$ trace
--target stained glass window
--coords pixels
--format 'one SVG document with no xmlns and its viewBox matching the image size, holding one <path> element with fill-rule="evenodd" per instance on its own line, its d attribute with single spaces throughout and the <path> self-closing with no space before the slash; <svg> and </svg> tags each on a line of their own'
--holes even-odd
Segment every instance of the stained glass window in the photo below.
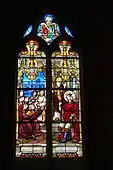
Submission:
<svg viewBox="0 0 113 170">
<path fill-rule="evenodd" d="M 47 49 L 40 47 L 41 45 L 40 40 L 36 41 L 32 39 L 26 42 L 26 48 L 20 51 L 18 55 L 18 71 L 17 84 L 16 121 L 16 157 L 22 158 L 25 157 L 44 158 L 48 156 L 48 152 L 50 148 L 49 156 L 52 158 L 77 158 L 83 156 L 82 147 L 82 141 L 81 108 L 81 100 L 80 67 L 80 57 L 76 50 L 77 49 L 72 50 L 72 42 L 64 39 L 62 42 L 59 38 L 55 48 L 60 50 L 56 51 L 52 51 L 47 45 Z M 44 16 L 44 22 L 42 22 L 38 25 L 36 33 L 36 37 L 38 36 L 45 40 L 49 46 L 54 39 L 58 38 L 61 33 L 58 24 L 52 21 L 55 19 L 52 15 L 48 14 Z M 74 37 L 66 26 L 64 28 L 68 36 Z M 24 37 L 28 35 L 33 27 L 31 25 L 25 33 Z"/>
</svg>

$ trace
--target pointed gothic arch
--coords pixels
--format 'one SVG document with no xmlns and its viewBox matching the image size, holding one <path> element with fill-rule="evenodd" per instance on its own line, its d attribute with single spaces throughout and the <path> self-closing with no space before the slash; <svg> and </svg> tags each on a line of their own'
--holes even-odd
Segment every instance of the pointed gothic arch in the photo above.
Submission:
<svg viewBox="0 0 113 170">
<path fill-rule="evenodd" d="M 18 55 L 18 68 L 17 95 L 16 128 L 16 157 L 27 157 L 44 158 L 48 157 L 63 158 L 77 158 L 83 156 L 82 145 L 82 137 L 81 114 L 82 110 L 81 104 L 80 61 L 80 57 L 78 53 L 74 47 L 74 37 L 66 25 L 65 27 L 60 29 L 59 25 L 54 21 L 54 17 L 50 14 L 44 15 L 44 21 L 40 22 L 36 29 L 36 25 L 31 25 L 24 34 L 23 38 L 26 43 L 26 47 L 23 49 L 21 49 Z"/>
</svg>

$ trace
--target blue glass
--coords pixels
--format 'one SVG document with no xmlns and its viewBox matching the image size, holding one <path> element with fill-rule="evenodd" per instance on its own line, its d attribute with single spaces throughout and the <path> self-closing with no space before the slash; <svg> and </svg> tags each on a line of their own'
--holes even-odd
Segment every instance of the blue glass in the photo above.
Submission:
<svg viewBox="0 0 113 170">
<path fill-rule="evenodd" d="M 44 72 L 37 72 L 38 76 L 35 76 L 37 77 L 33 80 L 30 80 L 26 74 L 25 72 L 23 75 L 23 88 L 45 88 L 46 84 L 45 85 L 46 80 L 45 82 L 45 77 Z"/>
<path fill-rule="evenodd" d="M 71 32 L 70 31 L 66 25 L 64 28 L 67 34 L 73 38 L 73 36 Z"/>
<path fill-rule="evenodd" d="M 27 30 L 25 33 L 23 37 L 27 37 L 25 36 L 29 35 L 33 28 L 32 24 Z"/>
<path fill-rule="evenodd" d="M 32 97 L 33 91 L 34 90 L 23 90 L 24 96 L 24 97 L 28 97 L 28 98 Z"/>
</svg>

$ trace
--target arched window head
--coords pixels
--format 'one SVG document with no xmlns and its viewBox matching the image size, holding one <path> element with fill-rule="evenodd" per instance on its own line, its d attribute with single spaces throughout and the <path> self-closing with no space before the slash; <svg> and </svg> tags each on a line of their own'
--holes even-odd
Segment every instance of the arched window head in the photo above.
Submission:
<svg viewBox="0 0 113 170">
<path fill-rule="evenodd" d="M 61 34 L 61 32 L 59 26 L 54 20 L 54 18 L 52 14 L 46 14 L 43 19 L 43 20 L 37 27 L 36 31 L 36 35 L 40 37 L 44 40 L 45 40 L 48 45 L 50 45 L 53 41 L 54 39 L 58 38 Z M 30 25 L 26 31 L 23 36 L 24 37 L 28 36 L 32 31 L 33 29 L 33 25 Z M 73 38 L 74 37 L 71 32 L 67 26 L 64 26 L 64 29 L 67 34 L 71 37 Z"/>
<path fill-rule="evenodd" d="M 54 20 L 54 17 L 50 14 L 44 15 L 44 21 L 39 24 L 37 27 L 36 33 L 31 25 L 25 33 L 23 37 L 29 36 L 29 40 L 26 41 L 26 47 L 19 52 L 18 57 L 18 67 L 17 84 L 16 121 L 16 157 L 23 158 L 45 158 L 49 157 L 60 158 L 77 158 L 83 156 L 82 147 L 82 135 L 81 114 L 82 110 L 81 105 L 80 64 L 80 59 L 79 54 L 75 51 L 77 50 L 72 48 L 73 42 L 71 39 L 68 39 L 68 36 L 73 37 L 71 33 L 67 27 L 64 28 L 67 34 L 67 39 L 61 35 L 60 29 L 58 25 Z M 55 45 L 58 50 L 52 51 L 53 48 L 43 48 L 43 45 L 41 45 L 40 40 L 36 37 L 41 37 L 51 47 L 51 43 L 54 39 L 58 38 Z M 35 40 L 30 38 L 30 34 L 32 34 L 32 31 L 35 32 Z M 62 37 L 60 40 L 60 34 Z"/>
</svg>

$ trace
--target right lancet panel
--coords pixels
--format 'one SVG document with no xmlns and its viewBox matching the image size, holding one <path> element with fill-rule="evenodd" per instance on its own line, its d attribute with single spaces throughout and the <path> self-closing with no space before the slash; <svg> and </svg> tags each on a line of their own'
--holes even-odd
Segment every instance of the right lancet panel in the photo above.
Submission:
<svg viewBox="0 0 113 170">
<path fill-rule="evenodd" d="M 79 57 L 77 53 L 76 52 L 72 52 L 70 51 L 71 45 L 68 41 L 63 41 L 59 43 L 60 51 L 61 52 L 57 52 L 53 53 L 51 61 L 52 67 L 52 114 L 53 118 L 52 129 L 52 143 L 53 157 L 60 158 L 75 158 L 80 157 L 83 155 L 82 150 L 82 138 L 81 117 L 81 105 L 80 84 L 80 74 L 79 61 Z"/>
</svg>

